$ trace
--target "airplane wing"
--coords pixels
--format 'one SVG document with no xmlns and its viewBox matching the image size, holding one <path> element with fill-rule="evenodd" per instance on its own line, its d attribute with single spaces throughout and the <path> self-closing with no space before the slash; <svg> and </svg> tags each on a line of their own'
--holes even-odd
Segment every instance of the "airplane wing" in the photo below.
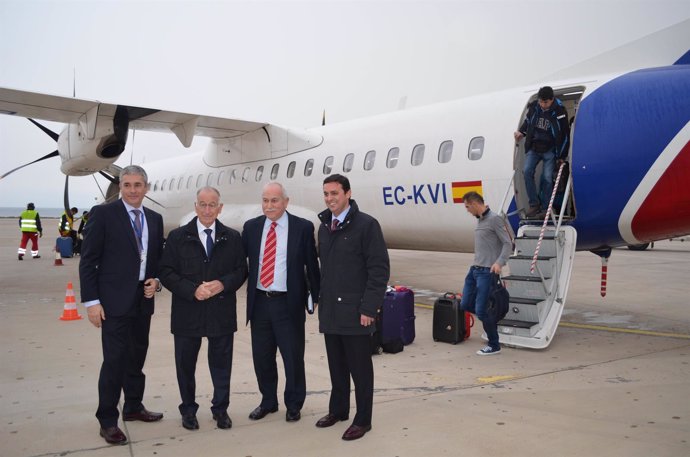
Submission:
<svg viewBox="0 0 690 457">
<path fill-rule="evenodd" d="M 267 123 L 256 122 L 237 119 L 230 119 L 138 107 L 110 104 L 97 101 L 50 95 L 4 88 L 0 88 L 0 114 L 15 115 L 35 119 L 65 123 L 80 123 L 90 139 L 94 136 L 97 121 L 111 124 L 117 110 L 127 109 L 130 129 L 175 133 L 180 141 L 185 147 L 189 147 L 194 136 L 199 135 L 216 139 L 233 138 L 266 127 Z"/>
</svg>

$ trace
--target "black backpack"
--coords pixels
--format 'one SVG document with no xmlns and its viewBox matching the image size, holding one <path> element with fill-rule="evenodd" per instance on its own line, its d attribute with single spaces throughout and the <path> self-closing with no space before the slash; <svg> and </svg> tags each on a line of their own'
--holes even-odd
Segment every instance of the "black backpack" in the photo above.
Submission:
<svg viewBox="0 0 690 457">
<path fill-rule="evenodd" d="M 509 309 L 509 294 L 503 285 L 503 284 L 499 275 L 495 273 L 491 273 L 490 278 L 490 288 L 488 300 L 488 314 L 493 318 L 493 322 L 497 323 L 505 317 Z"/>
</svg>

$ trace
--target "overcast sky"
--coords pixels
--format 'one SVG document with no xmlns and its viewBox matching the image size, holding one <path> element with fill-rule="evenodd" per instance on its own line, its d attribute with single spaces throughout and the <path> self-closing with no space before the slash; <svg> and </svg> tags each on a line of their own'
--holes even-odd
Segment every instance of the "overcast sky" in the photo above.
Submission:
<svg viewBox="0 0 690 457">
<path fill-rule="evenodd" d="M 64 1 L 0 0 L 0 86 L 71 97 L 76 69 L 76 96 L 84 99 L 306 127 L 319 125 L 323 108 L 329 124 L 395 110 L 404 96 L 408 108 L 538 81 L 541 77 L 689 18 L 690 0 L 595 0 L 404 2 L 367 1 L 271 2 Z M 0 206 L 23 206 L 30 200 L 39 207 L 61 207 L 64 178 L 57 158 L 24 169 L 0 181 Z M 52 140 L 24 119 L 0 116 L 0 174 L 56 149 Z M 130 141 L 117 164 L 140 163 L 187 152 L 173 135 L 138 132 L 134 142 Z M 100 195 L 92 177 L 70 178 L 71 203 L 84 210 Z M 196 138 L 191 150 L 203 148 L 204 139 Z M 47 124 L 58 132 L 61 124 Z"/>
</svg>

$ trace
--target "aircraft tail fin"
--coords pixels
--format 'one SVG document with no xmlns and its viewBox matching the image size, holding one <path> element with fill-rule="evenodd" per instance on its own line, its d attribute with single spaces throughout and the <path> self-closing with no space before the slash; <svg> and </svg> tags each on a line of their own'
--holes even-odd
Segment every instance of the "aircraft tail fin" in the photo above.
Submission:
<svg viewBox="0 0 690 457">
<path fill-rule="evenodd" d="M 690 64 L 690 18 L 686 20 L 623 45 L 576 64 L 557 71 L 539 80 L 561 80 L 588 75 L 623 72 L 627 71 L 661 66 Z"/>
</svg>

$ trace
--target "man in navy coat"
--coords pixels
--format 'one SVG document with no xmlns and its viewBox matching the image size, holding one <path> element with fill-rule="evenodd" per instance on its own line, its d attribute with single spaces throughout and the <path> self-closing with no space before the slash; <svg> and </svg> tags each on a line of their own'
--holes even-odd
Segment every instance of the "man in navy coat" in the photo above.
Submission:
<svg viewBox="0 0 690 457">
<path fill-rule="evenodd" d="M 312 222 L 290 214 L 286 210 L 289 200 L 283 186 L 275 181 L 264 186 L 262 197 L 262 209 L 264 214 L 245 223 L 242 234 L 243 244 L 249 260 L 249 270 L 247 292 L 247 322 L 251 321 L 252 351 L 255 371 L 262 398 L 260 405 L 250 413 L 249 419 L 258 420 L 278 410 L 277 386 L 279 381 L 275 354 L 279 348 L 283 360 L 286 378 L 284 401 L 286 408 L 286 422 L 299 421 L 306 394 L 304 357 L 305 345 L 305 311 L 310 293 L 315 303 L 318 299 L 320 276 L 314 238 L 314 226 Z"/>
<path fill-rule="evenodd" d="M 162 413 L 149 412 L 142 403 L 145 384 L 143 368 L 147 353 L 150 324 L 154 308 L 154 295 L 161 287 L 156 275 L 163 244 L 163 221 L 161 215 L 141 205 L 149 186 L 147 176 L 143 168 L 132 164 L 121 171 L 119 185 L 122 198 L 112 203 L 96 206 L 91 210 L 89 223 L 85 230 L 79 267 L 82 301 L 86 307 L 89 320 L 94 326 L 101 329 L 103 360 L 98 383 L 99 403 L 96 416 L 100 424 L 100 434 L 109 444 L 126 444 L 127 438 L 118 425 L 118 405 L 120 392 L 124 390 L 123 420 L 158 421 L 163 417 Z"/>
<path fill-rule="evenodd" d="M 211 413 L 219 429 L 229 429 L 233 425 L 227 411 L 230 403 L 230 383 L 233 354 L 234 334 L 237 329 L 236 306 L 236 292 L 243 284 L 247 275 L 246 258 L 239 233 L 223 224 L 217 219 L 223 208 L 218 190 L 212 187 L 204 187 L 198 190 L 195 205 L 196 217 L 186 225 L 171 231 L 166 242 L 160 267 L 160 280 L 172 292 L 171 319 L 171 331 L 174 335 L 176 371 L 182 401 L 179 406 L 183 427 L 190 430 L 198 430 L 195 371 L 202 338 L 207 338 L 208 365 L 213 385 L 213 396 L 211 402 Z"/>
</svg>

